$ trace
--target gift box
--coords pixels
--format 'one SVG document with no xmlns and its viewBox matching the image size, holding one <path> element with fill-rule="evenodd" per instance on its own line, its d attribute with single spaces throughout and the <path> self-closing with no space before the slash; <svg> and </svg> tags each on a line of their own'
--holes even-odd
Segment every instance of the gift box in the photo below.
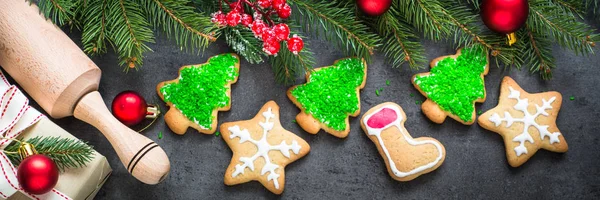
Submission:
<svg viewBox="0 0 600 200">
<path fill-rule="evenodd" d="M 85 166 L 78 168 L 66 168 L 65 171 L 61 172 L 57 183 L 51 191 L 41 195 L 30 194 L 23 191 L 18 182 L 17 177 L 17 170 L 18 166 L 13 166 L 4 150 L 15 138 L 24 141 L 37 136 L 66 138 L 71 139 L 78 139 L 51 121 L 37 110 L 29 105 L 29 101 L 25 95 L 15 86 L 9 83 L 0 70 L 0 134 L 2 137 L 0 139 L 0 199 L 12 199 L 65 200 L 74 199 L 78 200 L 89 199 L 93 199 L 101 187 L 110 175 L 112 170 L 104 156 L 93 150 L 93 158 Z"/>
<path fill-rule="evenodd" d="M 106 158 L 102 155 L 95 151 L 94 152 L 94 158 L 88 163 L 86 167 L 80 168 L 69 168 L 60 174 L 58 183 L 54 188 L 71 198 L 76 200 L 83 199 L 94 199 L 95 196 L 112 172 L 112 170 Z M 71 138 L 75 139 L 75 137 L 45 117 L 42 117 L 39 122 L 38 122 L 27 129 L 18 137 L 26 140 L 26 139 L 38 136 L 59 136 L 65 138 Z M 10 200 L 20 200 L 31 199 L 21 191 L 18 192 L 9 197 Z"/>
</svg>

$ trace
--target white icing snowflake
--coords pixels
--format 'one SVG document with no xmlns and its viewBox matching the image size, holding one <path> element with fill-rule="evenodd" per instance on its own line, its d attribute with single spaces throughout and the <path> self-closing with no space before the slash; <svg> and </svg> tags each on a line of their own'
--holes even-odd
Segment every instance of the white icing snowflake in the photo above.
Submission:
<svg viewBox="0 0 600 200">
<path fill-rule="evenodd" d="M 534 126 L 538 131 L 542 141 L 546 136 L 549 138 L 550 144 L 559 143 L 559 132 L 549 133 L 547 125 L 540 125 L 534 120 L 541 115 L 548 116 L 547 110 L 552 108 L 551 104 L 555 101 L 556 97 L 553 97 L 548 100 L 542 98 L 543 106 L 536 105 L 536 113 L 532 114 L 527 110 L 529 103 L 527 98 L 523 99 L 520 98 L 520 92 L 509 86 L 510 92 L 508 98 L 517 100 L 517 103 L 512 107 L 516 110 L 521 111 L 525 115 L 521 118 L 513 118 L 508 111 L 504 113 L 504 118 L 500 117 L 496 112 L 488 119 L 495 124 L 497 128 L 502 122 L 506 122 L 506 127 L 510 127 L 515 122 L 520 122 L 524 124 L 522 133 L 513 138 L 513 142 L 520 142 L 519 146 L 515 147 L 514 149 L 518 157 L 524 153 L 527 154 L 527 150 L 525 146 L 525 140 L 531 143 L 535 143 L 528 131 L 529 127 Z"/>
<path fill-rule="evenodd" d="M 262 157 L 265 161 L 265 165 L 262 167 L 260 175 L 265 175 L 268 171 L 267 182 L 272 180 L 276 189 L 279 189 L 278 177 L 281 176 L 274 171 L 281 166 L 271 162 L 268 153 L 270 151 L 277 150 L 282 153 L 285 157 L 290 158 L 290 149 L 295 154 L 299 154 L 301 147 L 296 140 L 292 140 L 292 142 L 289 146 L 284 139 L 279 145 L 272 145 L 267 142 L 267 135 L 273 128 L 274 124 L 275 123 L 268 121 L 276 116 L 270 111 L 272 110 L 269 106 L 268 110 L 261 114 L 265 117 L 265 122 L 259 122 L 259 124 L 263 129 L 263 134 L 260 140 L 256 140 L 252 139 L 250 134 L 247 129 L 241 130 L 239 126 L 235 125 L 227 129 L 232 133 L 229 138 L 232 139 L 236 137 L 240 138 L 239 143 L 249 142 L 255 145 L 258 150 L 252 157 L 240 157 L 240 161 L 244 164 L 237 164 L 231 177 L 235 177 L 238 175 L 243 173 L 246 168 L 248 168 L 252 171 L 254 171 L 254 163 L 258 157 Z"/>
</svg>

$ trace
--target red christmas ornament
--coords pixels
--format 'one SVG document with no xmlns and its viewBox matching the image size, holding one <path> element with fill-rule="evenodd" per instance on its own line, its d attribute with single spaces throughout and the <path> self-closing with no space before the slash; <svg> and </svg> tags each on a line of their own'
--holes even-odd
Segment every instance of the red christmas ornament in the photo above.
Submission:
<svg viewBox="0 0 600 200">
<path fill-rule="evenodd" d="M 17 175 L 17 179 L 23 190 L 29 193 L 38 195 L 46 193 L 53 189 L 56 184 L 57 184 L 59 176 L 59 171 L 57 166 L 51 159 L 46 156 L 39 154 L 28 156 L 22 161 L 18 168 Z"/>
<path fill-rule="evenodd" d="M 521 28 L 525 23 L 528 17 L 529 11 L 529 6 L 527 0 L 484 0 L 481 5 L 481 17 L 485 25 L 491 30 L 500 33 L 504 34 L 508 34 L 509 40 L 509 44 L 516 42 L 516 40 L 514 32 Z"/>
<path fill-rule="evenodd" d="M 147 104 L 143 97 L 142 97 L 137 93 L 133 91 L 125 91 L 120 93 L 113 99 L 112 106 L 112 112 L 115 117 L 124 124 L 128 126 L 132 126 L 137 124 L 141 122 L 145 117 L 146 119 L 148 105 Z"/>
<path fill-rule="evenodd" d="M 379 16 L 386 12 L 390 7 L 392 2 L 392 0 L 357 0 L 357 5 L 361 11 L 367 15 L 372 16 Z"/>
</svg>

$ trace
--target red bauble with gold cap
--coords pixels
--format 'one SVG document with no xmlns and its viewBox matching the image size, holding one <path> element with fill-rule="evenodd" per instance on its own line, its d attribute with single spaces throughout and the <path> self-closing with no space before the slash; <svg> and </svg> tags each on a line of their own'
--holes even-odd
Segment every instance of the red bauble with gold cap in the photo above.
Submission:
<svg viewBox="0 0 600 200">
<path fill-rule="evenodd" d="M 514 33 L 524 25 L 528 17 L 529 11 L 529 6 L 527 0 L 484 0 L 480 6 L 481 11 L 480 15 L 485 25 L 491 30 L 498 33 L 505 34 L 509 35 L 509 39 L 514 36 Z"/>
<path fill-rule="evenodd" d="M 390 8 L 392 1 L 393 0 L 358 0 L 356 2 L 359 9 L 365 14 L 371 16 L 379 16 L 383 14 Z"/>
<path fill-rule="evenodd" d="M 19 183 L 23 190 L 29 193 L 38 195 L 46 193 L 50 191 L 54 188 L 58 181 L 59 175 L 59 171 L 57 166 L 51 159 L 44 155 L 37 154 L 35 155 L 31 155 L 25 158 L 20 164 L 17 171 L 17 178 Z"/>
</svg>

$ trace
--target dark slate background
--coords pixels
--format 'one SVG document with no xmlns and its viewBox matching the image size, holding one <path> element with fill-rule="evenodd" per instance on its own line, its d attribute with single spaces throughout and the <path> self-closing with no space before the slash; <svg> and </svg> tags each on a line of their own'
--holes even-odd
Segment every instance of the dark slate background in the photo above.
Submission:
<svg viewBox="0 0 600 200">
<path fill-rule="evenodd" d="M 406 127 L 413 137 L 429 136 L 437 139 L 445 146 L 447 153 L 445 162 L 436 170 L 409 182 L 398 182 L 389 177 L 384 163 L 375 146 L 360 128 L 359 117 L 350 119 L 351 131 L 347 139 L 339 139 L 322 131 L 315 135 L 308 134 L 292 121 L 299 111 L 285 95 L 288 86 L 276 84 L 270 66 L 266 63 L 252 65 L 242 60 L 239 80 L 232 88 L 232 109 L 218 114 L 219 123 L 249 119 L 253 117 L 264 103 L 274 99 L 281 108 L 281 121 L 283 126 L 306 140 L 311 146 L 310 154 L 287 166 L 285 190 L 281 196 L 272 194 L 256 181 L 235 186 L 223 185 L 223 176 L 232 156 L 231 151 L 220 136 L 201 134 L 191 128 L 183 137 L 172 133 L 161 117 L 156 124 L 142 134 L 155 141 L 165 150 L 171 160 L 171 170 L 167 180 L 157 185 L 146 185 L 138 181 L 128 173 L 103 135 L 93 127 L 71 117 L 52 120 L 69 132 L 94 146 L 97 151 L 106 156 L 114 171 L 112 175 L 97 195 L 97 199 L 278 199 L 368 199 L 372 198 L 415 199 L 531 198 L 540 199 L 558 198 L 577 199 L 591 199 L 600 197 L 600 93 L 597 88 L 600 84 L 600 54 L 582 57 L 556 46 L 554 50 L 558 68 L 554 70 L 554 80 L 542 81 L 537 74 L 530 74 L 526 68 L 522 70 L 498 68 L 493 62 L 485 81 L 488 94 L 486 102 L 476 105 L 477 110 L 487 111 L 497 105 L 500 83 L 503 76 L 511 76 L 529 93 L 557 90 L 564 96 L 557 124 L 569 145 L 569 152 L 562 154 L 541 150 L 520 168 L 511 168 L 506 161 L 504 144 L 500 135 L 483 129 L 477 125 L 465 126 L 449 118 L 441 125 L 434 124 L 425 117 L 415 102 L 425 100 L 409 82 L 412 75 L 430 69 L 410 70 L 407 66 L 393 68 L 385 62 L 381 54 L 377 54 L 369 64 L 366 87 L 361 91 L 361 114 L 377 104 L 392 101 L 402 106 L 408 117 Z M 155 88 L 159 82 L 176 78 L 179 66 L 203 63 L 211 56 L 232 51 L 222 40 L 213 44 L 205 52 L 199 55 L 182 52 L 174 43 L 159 35 L 155 44 L 148 44 L 155 51 L 145 54 L 144 66 L 139 71 L 123 72 L 113 52 L 93 59 L 103 72 L 99 90 L 106 104 L 110 105 L 115 95 L 124 90 L 134 90 L 142 94 L 149 103 L 159 103 L 163 112 L 167 109 L 157 95 Z M 329 65 L 345 55 L 324 41 L 306 38 L 316 56 L 316 67 Z M 455 49 L 446 43 L 424 41 L 428 60 L 455 53 Z M 79 43 L 81 33 L 69 33 L 70 37 Z M 384 88 L 379 97 L 375 95 L 375 89 Z M 304 83 L 304 77 L 297 79 L 297 84 Z M 160 130 L 165 137 L 158 140 Z M 572 95 L 576 100 L 569 100 Z"/>
</svg>

